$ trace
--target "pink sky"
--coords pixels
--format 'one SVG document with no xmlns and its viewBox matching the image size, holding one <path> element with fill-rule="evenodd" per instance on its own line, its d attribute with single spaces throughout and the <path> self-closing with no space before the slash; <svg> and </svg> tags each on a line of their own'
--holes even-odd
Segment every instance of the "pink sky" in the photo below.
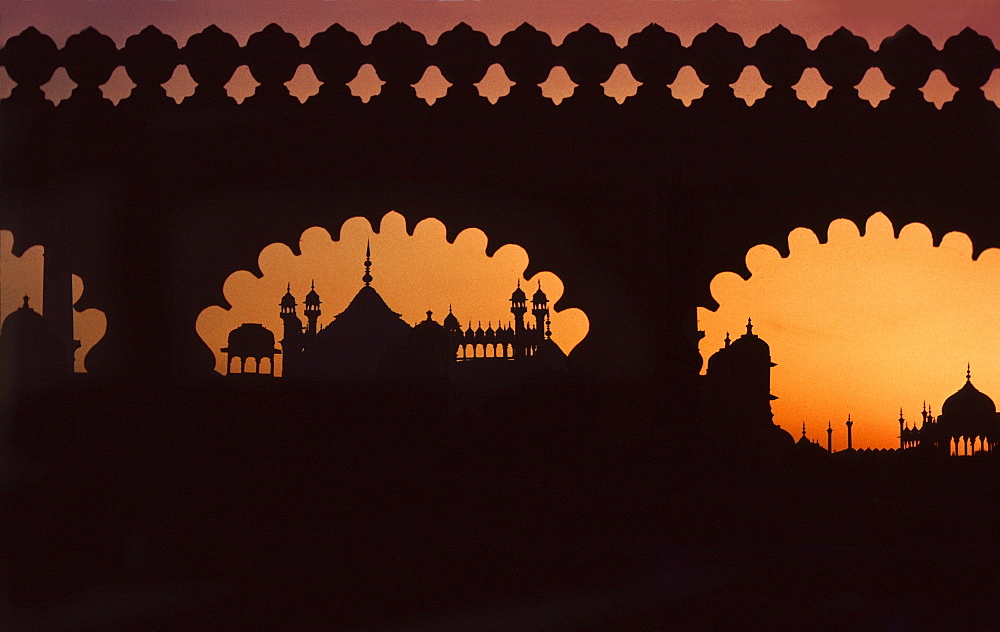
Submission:
<svg viewBox="0 0 1000 632">
<path fill-rule="evenodd" d="M 743 35 L 748 43 L 780 23 L 806 38 L 811 46 L 842 25 L 876 43 L 906 24 L 911 24 L 941 46 L 946 38 L 969 26 L 997 41 L 1000 36 L 1000 0 L 280 0 L 4 0 L 0 5 L 0 42 L 32 25 L 55 38 L 60 45 L 66 37 L 90 25 L 113 37 L 119 43 L 151 23 L 183 42 L 192 34 L 213 23 L 234 34 L 241 41 L 270 22 L 276 22 L 305 41 L 336 21 L 357 32 L 365 40 L 395 22 L 404 21 L 434 40 L 438 34 L 463 20 L 496 40 L 499 36 L 526 21 L 550 33 L 557 40 L 588 21 L 616 36 L 620 42 L 653 21 L 680 35 L 685 42 L 716 22 Z"/>
</svg>

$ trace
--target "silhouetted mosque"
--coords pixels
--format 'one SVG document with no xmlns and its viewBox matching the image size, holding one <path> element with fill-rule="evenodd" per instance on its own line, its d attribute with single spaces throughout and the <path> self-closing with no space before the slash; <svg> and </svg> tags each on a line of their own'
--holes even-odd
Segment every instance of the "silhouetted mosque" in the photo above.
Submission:
<svg viewBox="0 0 1000 632">
<path fill-rule="evenodd" d="M 366 250 L 363 285 L 345 309 L 325 325 L 320 322 L 322 301 L 313 284 L 304 301 L 304 325 L 297 311 L 298 305 L 289 285 L 280 302 L 280 313 L 284 326 L 279 349 L 275 347 L 273 334 L 260 324 L 243 324 L 230 333 L 227 348 L 227 375 L 274 375 L 274 355 L 283 355 L 282 377 L 297 379 L 362 380 L 376 378 L 423 382 L 439 380 L 486 379 L 500 380 L 546 373 L 561 373 L 567 371 L 567 356 L 552 339 L 547 297 L 539 284 L 530 301 L 532 322 L 526 320 L 528 299 L 519 282 L 510 299 L 513 324 L 473 328 L 471 322 L 464 330 L 452 308 L 440 324 L 428 310 L 425 320 L 411 326 L 392 310 L 372 285 L 370 244 Z M 239 372 L 233 370 L 236 359 L 240 363 Z"/>
<path fill-rule="evenodd" d="M 794 440 L 789 433 L 774 424 L 771 403 L 776 398 L 770 391 L 770 370 L 776 365 L 771 360 L 769 345 L 753 332 L 752 320 L 748 319 L 745 333 L 738 339 L 732 341 L 727 333 L 723 347 L 709 358 L 706 373 L 702 379 L 702 410 L 708 427 L 706 431 L 719 441 L 725 441 L 760 449 L 790 449 L 794 444 Z"/>
<path fill-rule="evenodd" d="M 995 451 L 1000 436 L 1000 419 L 994 401 L 987 395 L 978 390 L 971 382 L 971 368 L 967 367 L 966 382 L 958 391 L 946 399 L 939 414 L 936 418 L 926 403 L 923 408 L 921 426 L 908 427 L 901 411 L 899 420 L 900 428 L 900 448 L 912 448 L 952 455 L 970 455 Z"/>
<path fill-rule="evenodd" d="M 21 389 L 36 390 L 53 382 L 67 377 L 73 372 L 75 351 L 80 347 L 80 342 L 74 339 L 69 346 L 54 332 L 45 318 L 31 307 L 29 297 L 24 295 L 22 306 L 8 315 L 0 328 L 0 384 Z"/>
</svg>

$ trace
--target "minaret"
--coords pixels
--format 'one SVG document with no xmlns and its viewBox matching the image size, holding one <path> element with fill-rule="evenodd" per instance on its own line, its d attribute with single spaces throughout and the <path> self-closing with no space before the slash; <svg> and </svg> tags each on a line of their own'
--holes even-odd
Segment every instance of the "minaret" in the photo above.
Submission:
<svg viewBox="0 0 1000 632">
<path fill-rule="evenodd" d="M 515 330 L 514 357 L 519 358 L 527 355 L 528 346 L 524 321 L 524 316 L 527 310 L 526 304 L 527 296 L 520 287 L 520 278 L 517 283 L 517 287 L 511 296 L 511 313 L 513 314 L 515 322 Z"/>
<path fill-rule="evenodd" d="M 853 422 L 849 414 L 846 422 L 847 430 L 847 449 L 849 450 L 853 449 L 852 444 L 852 430 Z"/>
<path fill-rule="evenodd" d="M 832 446 L 832 436 L 833 432 L 832 425 L 830 421 L 828 421 L 828 427 L 827 431 L 828 437 L 828 452 L 832 454 L 833 453 Z"/>
<path fill-rule="evenodd" d="M 900 448 L 901 450 L 905 448 L 904 439 L 904 420 L 902 408 L 900 410 L 899 424 L 900 428 Z"/>
<path fill-rule="evenodd" d="M 307 318 L 307 322 L 306 333 L 310 335 L 315 335 L 318 331 L 317 322 L 321 313 L 320 304 L 321 303 L 319 295 L 315 290 L 315 285 L 313 280 L 311 291 L 307 294 L 305 301 L 305 308 L 304 313 Z"/>
<path fill-rule="evenodd" d="M 540 279 L 537 290 L 532 297 L 532 313 L 535 318 L 536 324 L 536 329 L 540 334 L 544 329 L 544 322 L 549 313 L 547 305 L 547 297 L 541 288 Z"/>
<path fill-rule="evenodd" d="M 302 349 L 302 323 L 296 313 L 296 301 L 290 290 L 290 282 L 280 302 L 280 315 L 284 325 L 283 337 L 281 341 L 282 353 L 282 376 L 291 377 L 296 375 L 299 369 L 298 365 L 299 353 Z"/>
</svg>

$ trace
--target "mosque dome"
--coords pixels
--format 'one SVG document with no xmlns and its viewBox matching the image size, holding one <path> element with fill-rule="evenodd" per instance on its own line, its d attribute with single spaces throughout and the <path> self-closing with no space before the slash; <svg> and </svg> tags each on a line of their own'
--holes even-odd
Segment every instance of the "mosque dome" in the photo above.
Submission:
<svg viewBox="0 0 1000 632">
<path fill-rule="evenodd" d="M 29 306 L 29 299 L 25 295 L 22 307 L 10 313 L 4 321 L 0 333 L 0 338 L 3 342 L 5 347 L 50 358 L 60 358 L 65 352 L 59 338 L 51 331 L 45 318 Z"/>
<path fill-rule="evenodd" d="M 23 306 L 8 315 L 0 329 L 0 386 L 16 381 L 21 383 L 32 382 L 39 387 L 43 386 L 49 378 L 72 372 L 72 361 L 65 344 L 60 339 L 50 328 L 45 318 L 29 306 L 29 299 L 25 295 Z"/>
<path fill-rule="evenodd" d="M 967 380 L 964 386 L 945 400 L 939 419 L 941 425 L 952 428 L 981 424 L 990 424 L 996 421 L 996 405 L 991 398 L 974 387 L 971 382 L 971 376 L 967 374 Z"/>
<path fill-rule="evenodd" d="M 739 338 L 731 342 L 728 348 L 731 354 L 745 356 L 758 356 L 770 359 L 770 346 L 761 338 L 752 332 L 752 322 L 748 320 L 746 333 Z"/>
</svg>

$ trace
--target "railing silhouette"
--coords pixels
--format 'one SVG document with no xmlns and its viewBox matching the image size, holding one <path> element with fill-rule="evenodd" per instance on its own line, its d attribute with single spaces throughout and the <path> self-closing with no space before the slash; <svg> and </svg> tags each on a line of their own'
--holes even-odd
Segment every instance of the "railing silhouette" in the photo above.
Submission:
<svg viewBox="0 0 1000 632">
<path fill-rule="evenodd" d="M 324 87 L 311 100 L 329 105 L 350 96 L 346 86 L 364 64 L 372 64 L 385 84 L 383 93 L 387 99 L 415 98 L 413 88 L 428 67 L 435 65 L 450 84 L 448 101 L 476 100 L 476 86 L 492 64 L 500 64 L 515 86 L 510 95 L 516 99 L 542 98 L 536 86 L 544 81 L 553 67 L 562 66 L 578 87 L 573 98 L 582 101 L 603 97 L 602 85 L 619 64 L 625 64 L 642 85 L 641 97 L 663 94 L 683 66 L 692 66 L 708 87 L 705 96 L 710 100 L 731 97 L 728 87 L 737 80 L 745 66 L 755 66 L 770 87 L 763 102 L 787 100 L 805 68 L 816 68 L 833 90 L 829 98 L 839 101 L 857 97 L 852 91 L 869 69 L 877 67 L 894 90 L 890 100 L 912 100 L 934 70 L 942 70 L 958 91 L 954 101 L 959 105 L 985 101 L 981 88 L 1000 64 L 1000 57 L 989 39 L 968 29 L 948 39 L 939 51 L 928 38 L 909 26 L 883 41 L 875 52 L 866 41 L 843 28 L 822 39 L 816 49 L 810 49 L 803 38 L 780 26 L 761 36 L 753 46 L 746 46 L 741 37 L 717 25 L 698 35 L 687 48 L 676 35 L 655 24 L 631 36 L 623 48 L 612 37 L 589 24 L 572 33 L 557 47 L 547 35 L 526 24 L 504 35 L 497 45 L 464 23 L 442 34 L 434 45 L 401 22 L 375 35 L 371 43 L 364 46 L 358 37 L 337 24 L 314 36 L 306 46 L 274 23 L 252 35 L 242 48 L 234 37 L 211 25 L 181 45 L 152 26 L 129 38 L 120 50 L 111 38 L 91 28 L 70 37 L 62 49 L 33 27 L 10 39 L 0 52 L 0 62 L 17 86 L 8 100 L 17 103 L 40 103 L 44 98 L 41 88 L 59 67 L 78 85 L 68 102 L 92 105 L 104 99 L 99 89 L 120 66 L 136 85 L 126 105 L 169 105 L 163 87 L 179 64 L 187 66 L 198 88 L 189 103 L 226 102 L 224 87 L 239 66 L 246 64 L 259 86 L 247 105 L 296 106 L 286 86 L 302 64 L 309 65 Z"/>
<path fill-rule="evenodd" d="M 767 242 L 786 252 L 787 233 L 800 225 L 822 231 L 836 216 L 862 221 L 881 210 L 897 224 L 924 221 L 939 235 L 954 229 L 973 235 L 977 249 L 1000 245 L 998 109 L 981 90 L 1000 63 L 991 40 L 966 28 L 937 49 L 926 36 L 907 26 L 873 50 L 865 40 L 841 28 L 810 49 L 803 38 L 780 26 L 747 47 L 740 36 L 715 25 L 684 47 L 677 36 L 654 24 L 630 37 L 625 47 L 589 24 L 554 45 L 548 35 L 525 24 L 493 43 L 462 23 L 430 45 L 423 35 L 397 23 L 365 44 L 337 24 L 314 36 L 306 46 L 274 24 L 251 36 L 245 46 L 213 25 L 180 44 L 151 26 L 126 40 L 122 48 L 92 28 L 70 37 L 63 48 L 33 28 L 11 38 L 0 51 L 0 63 L 16 86 L 0 104 L 0 227 L 15 231 L 18 249 L 45 244 L 48 270 L 63 280 L 70 269 L 85 278 L 87 304 L 107 312 L 108 332 L 87 360 L 94 375 L 177 377 L 211 370 L 212 356 L 195 334 L 194 321 L 204 306 L 223 303 L 222 282 L 235 268 L 256 269 L 256 254 L 275 239 L 291 243 L 311 224 L 334 228 L 354 214 L 375 220 L 394 209 L 412 222 L 438 216 L 453 234 L 472 225 L 485 230 L 491 246 L 517 242 L 531 254 L 531 272 L 550 268 L 568 281 L 561 307 L 581 306 L 591 319 L 591 333 L 570 358 L 582 372 L 635 385 L 674 383 L 682 400 L 697 371 L 695 305 L 714 306 L 708 283 L 721 270 L 748 273 L 743 258 L 749 247 Z M 708 87 L 688 108 L 673 97 L 667 85 L 689 64 Z M 798 99 L 792 86 L 812 66 L 833 89 L 813 109 Z M 771 88 L 749 108 L 729 87 L 752 64 Z M 642 85 L 620 106 L 601 86 L 622 62 Z M 854 88 L 873 67 L 894 87 L 888 99 L 873 108 Z M 942 70 L 958 93 L 939 110 L 919 92 L 933 70 Z M 367 104 L 352 96 L 348 86 L 363 64 L 372 64 L 384 85 Z M 579 86 L 557 107 L 538 88 L 557 65 Z M 497 63 L 515 85 L 493 105 L 474 86 Z M 432 65 L 453 85 L 430 107 L 413 87 Z M 305 63 L 323 84 L 303 104 L 284 86 Z M 242 64 L 261 85 L 239 106 L 224 88 Z M 162 87 L 182 63 L 198 87 L 178 105 Z M 99 89 L 122 66 L 136 87 L 115 106 Z M 77 87 L 55 107 L 41 89 L 61 67 Z M 66 328 L 72 312 L 46 300 L 46 314 Z M 54 279 L 51 292 L 69 292 Z"/>
</svg>

